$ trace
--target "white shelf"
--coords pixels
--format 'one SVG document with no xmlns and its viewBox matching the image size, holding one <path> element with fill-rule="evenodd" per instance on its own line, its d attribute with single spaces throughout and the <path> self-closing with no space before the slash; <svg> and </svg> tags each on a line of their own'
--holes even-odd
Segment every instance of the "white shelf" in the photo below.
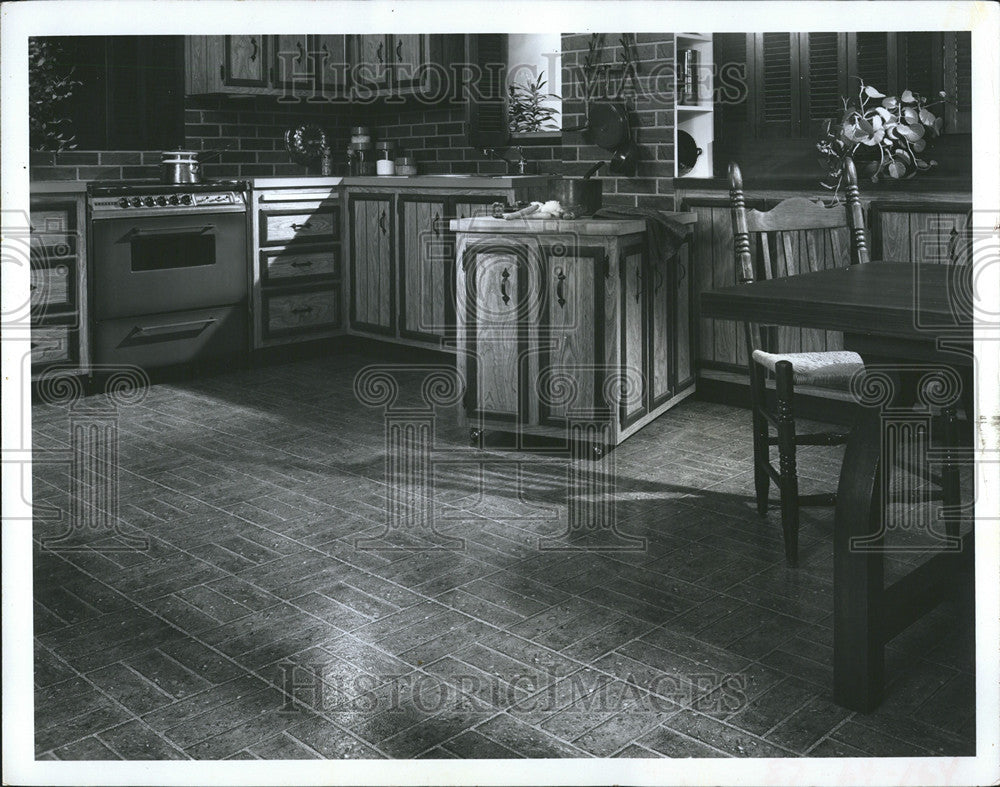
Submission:
<svg viewBox="0 0 1000 787">
<path fill-rule="evenodd" d="M 676 33 L 675 38 L 675 72 L 679 73 L 683 50 L 691 49 L 697 52 L 698 66 L 697 104 L 675 104 L 675 176 L 691 178 L 712 178 L 714 173 L 714 92 L 713 77 L 714 53 L 711 33 Z M 684 175 L 680 174 L 677 159 L 679 148 L 677 137 L 678 132 L 685 132 L 693 138 L 697 147 L 701 150 L 694 167 Z"/>
</svg>

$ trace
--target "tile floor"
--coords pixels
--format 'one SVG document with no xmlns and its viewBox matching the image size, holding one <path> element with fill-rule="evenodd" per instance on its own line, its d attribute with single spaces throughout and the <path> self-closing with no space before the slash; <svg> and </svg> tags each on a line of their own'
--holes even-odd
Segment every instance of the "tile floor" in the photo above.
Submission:
<svg viewBox="0 0 1000 787">
<path fill-rule="evenodd" d="M 968 596 L 959 594 L 891 643 L 887 653 L 888 697 L 872 715 L 849 712 L 831 702 L 831 510 L 804 510 L 799 569 L 784 567 L 777 512 L 762 520 L 754 513 L 748 415 L 737 408 L 688 400 L 596 463 L 572 460 L 557 446 L 471 449 L 451 407 L 438 407 L 430 451 L 387 467 L 385 411 L 358 402 L 352 382 L 371 354 L 345 352 L 153 385 L 142 402 L 91 395 L 74 405 L 37 402 L 33 410 L 34 445 L 54 461 L 35 464 L 34 497 L 39 512 L 64 519 L 36 521 L 34 563 L 36 756 L 41 759 L 739 757 L 968 755 L 974 752 L 974 633 Z M 95 525 L 61 540 L 69 499 L 70 422 L 97 418 L 117 429 L 121 533 L 111 535 L 95 512 L 108 506 L 97 484 L 84 488 L 82 520 Z M 834 486 L 839 457 L 816 447 L 800 454 L 804 491 Z M 569 509 L 604 512 L 612 498 L 617 527 L 570 529 Z M 423 460 L 434 469 L 433 511 L 421 507 L 413 479 Z M 423 373 L 400 371 L 398 411 L 412 404 Z M 390 487 L 406 516 L 399 527 L 386 527 L 386 492 Z M 414 540 L 444 548 L 412 550 Z"/>
</svg>

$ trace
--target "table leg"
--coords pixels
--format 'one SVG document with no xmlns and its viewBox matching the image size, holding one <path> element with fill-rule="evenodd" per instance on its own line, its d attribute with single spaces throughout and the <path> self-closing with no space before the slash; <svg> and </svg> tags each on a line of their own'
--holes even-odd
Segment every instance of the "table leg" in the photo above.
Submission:
<svg viewBox="0 0 1000 787">
<path fill-rule="evenodd" d="M 881 531 L 882 504 L 880 468 L 881 450 L 881 420 L 878 408 L 862 408 L 849 437 L 838 486 L 834 538 L 834 698 L 839 705 L 858 711 L 871 711 L 878 703 L 882 694 L 884 675 L 884 642 L 879 627 L 879 615 L 884 576 L 883 554 L 871 537 Z M 852 548 L 852 540 L 865 538 L 867 549 Z"/>
</svg>

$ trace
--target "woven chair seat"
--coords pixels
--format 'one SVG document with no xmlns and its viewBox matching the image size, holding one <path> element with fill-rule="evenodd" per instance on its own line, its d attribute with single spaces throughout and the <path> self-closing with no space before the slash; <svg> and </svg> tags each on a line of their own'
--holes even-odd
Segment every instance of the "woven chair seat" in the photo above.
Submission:
<svg viewBox="0 0 1000 787">
<path fill-rule="evenodd" d="M 792 364 L 795 384 L 831 388 L 848 389 L 852 376 L 865 367 L 861 356 L 851 351 L 832 351 L 789 353 L 770 353 L 755 349 L 752 355 L 754 361 L 774 373 L 776 365 L 779 361 L 786 360 Z"/>
</svg>

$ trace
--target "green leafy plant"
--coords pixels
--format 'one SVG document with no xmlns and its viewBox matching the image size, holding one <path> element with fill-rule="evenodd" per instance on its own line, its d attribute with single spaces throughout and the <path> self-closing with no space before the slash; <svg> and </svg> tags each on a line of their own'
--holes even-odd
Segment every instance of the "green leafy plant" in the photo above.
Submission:
<svg viewBox="0 0 1000 787">
<path fill-rule="evenodd" d="M 931 104 L 925 97 L 906 89 L 897 96 L 888 96 L 859 79 L 860 86 L 857 98 L 842 98 L 844 109 L 839 121 L 827 120 L 823 133 L 816 146 L 821 155 L 820 164 L 827 172 L 829 181 L 821 185 L 838 192 L 844 176 L 844 161 L 847 156 L 854 158 L 861 173 L 870 177 L 872 183 L 887 175 L 893 179 L 906 179 L 937 166 L 937 161 L 921 158 L 929 143 L 941 133 L 943 121 L 929 108 L 943 102 L 946 96 L 942 90 L 939 100 Z"/>
<path fill-rule="evenodd" d="M 32 37 L 29 41 L 29 123 L 30 145 L 33 150 L 58 151 L 76 148 L 75 136 L 72 132 L 72 122 L 63 112 L 66 101 L 70 99 L 75 89 L 83 84 L 73 77 L 74 68 L 65 64 L 61 59 L 62 51 L 56 44 Z"/>
<path fill-rule="evenodd" d="M 540 72 L 535 82 L 513 83 L 508 86 L 508 120 L 511 133 L 550 131 L 558 130 L 554 120 L 557 110 L 542 103 L 546 99 L 560 99 L 556 94 L 543 92 L 547 83 L 544 79 L 544 72 Z"/>
</svg>

